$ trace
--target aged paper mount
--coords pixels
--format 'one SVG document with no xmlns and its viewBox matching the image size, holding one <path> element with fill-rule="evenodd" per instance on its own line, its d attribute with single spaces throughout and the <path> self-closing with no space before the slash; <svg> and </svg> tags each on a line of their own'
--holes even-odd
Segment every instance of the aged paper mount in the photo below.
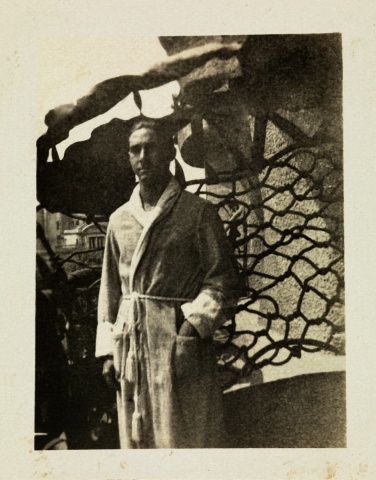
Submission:
<svg viewBox="0 0 376 480">
<path fill-rule="evenodd" d="M 2 446 L 0 478 L 35 479 L 181 479 L 305 479 L 376 479 L 375 461 L 376 443 L 374 368 L 375 309 L 374 246 L 373 181 L 376 177 L 373 144 L 375 117 L 375 8 L 373 2 L 242 1 L 174 2 L 77 2 L 39 1 L 3 3 L 1 41 L 4 48 L 1 57 L 1 109 L 3 133 L 0 141 L 2 154 L 1 203 L 5 242 L 1 253 L 2 267 L 2 330 L 0 343 L 2 356 L 1 419 Z M 304 449 L 189 451 L 95 451 L 33 452 L 34 376 L 34 314 L 35 144 L 46 109 L 40 100 L 39 85 L 64 84 L 64 74 L 79 58 L 79 43 L 87 38 L 105 41 L 135 36 L 219 34 L 317 33 L 338 32 L 343 34 L 344 82 L 346 282 L 348 445 L 347 449 Z M 44 68 L 57 71 L 56 78 L 46 79 L 43 68 L 36 62 L 38 45 L 45 38 L 53 45 L 53 38 L 68 38 L 72 47 L 62 66 L 58 52 L 51 48 Z"/>
</svg>

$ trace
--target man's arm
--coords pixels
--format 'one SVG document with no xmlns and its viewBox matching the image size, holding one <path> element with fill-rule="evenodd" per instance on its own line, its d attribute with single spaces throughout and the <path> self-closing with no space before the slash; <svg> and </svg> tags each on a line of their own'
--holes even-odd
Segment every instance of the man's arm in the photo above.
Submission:
<svg viewBox="0 0 376 480">
<path fill-rule="evenodd" d="M 121 281 L 119 275 L 119 249 L 113 232 L 111 219 L 107 231 L 102 270 L 101 283 L 98 301 L 98 321 L 96 345 L 96 357 L 105 357 L 113 354 L 113 349 L 112 330 L 117 316 L 119 304 L 119 300 L 121 296 Z"/>
<path fill-rule="evenodd" d="M 190 331 L 193 337 L 191 328 L 202 338 L 210 337 L 223 323 L 235 313 L 237 301 L 242 292 L 242 283 L 232 247 L 224 232 L 223 224 L 213 206 L 207 205 L 204 210 L 198 230 L 198 240 L 200 252 L 200 257 L 202 268 L 205 274 L 201 291 L 194 301 L 181 305 L 186 320 L 181 327 L 179 334 L 185 331 Z"/>
<path fill-rule="evenodd" d="M 200 335 L 198 332 L 188 320 L 184 320 L 179 330 L 179 335 L 183 336 L 192 337 L 200 337 Z"/>
</svg>

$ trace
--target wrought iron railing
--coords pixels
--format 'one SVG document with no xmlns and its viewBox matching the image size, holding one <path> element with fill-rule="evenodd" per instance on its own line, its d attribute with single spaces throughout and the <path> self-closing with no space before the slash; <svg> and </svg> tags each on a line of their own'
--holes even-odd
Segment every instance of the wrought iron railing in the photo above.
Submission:
<svg viewBox="0 0 376 480">
<path fill-rule="evenodd" d="M 216 337 L 219 355 L 219 363 L 226 379 L 226 387 L 236 382 L 239 376 L 245 376 L 268 365 L 283 365 L 293 357 L 301 357 L 302 352 L 316 352 L 320 350 L 343 353 L 343 347 L 332 340 L 344 331 L 343 299 L 344 288 L 342 198 L 342 177 L 341 166 L 327 157 L 323 157 L 317 149 L 298 148 L 276 159 L 271 159 L 259 175 L 249 179 L 244 175 L 241 180 L 227 176 L 221 179 L 227 182 L 227 190 L 221 194 L 212 187 L 206 187 L 205 196 L 216 204 L 234 247 L 242 272 L 247 278 L 247 296 L 239 304 L 236 317 L 220 329 Z M 198 182 L 198 189 L 202 194 L 202 182 Z"/>
</svg>

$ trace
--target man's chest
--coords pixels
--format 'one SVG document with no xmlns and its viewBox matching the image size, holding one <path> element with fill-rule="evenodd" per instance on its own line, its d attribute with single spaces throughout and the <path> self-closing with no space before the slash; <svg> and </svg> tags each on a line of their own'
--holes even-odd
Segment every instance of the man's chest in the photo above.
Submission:
<svg viewBox="0 0 376 480">
<path fill-rule="evenodd" d="M 122 261 L 130 262 L 136 251 L 143 250 L 148 257 L 158 256 L 159 258 L 163 257 L 167 260 L 179 257 L 186 257 L 194 254 L 197 244 L 196 238 L 197 234 L 197 226 L 192 218 L 177 217 L 176 215 L 172 214 L 156 220 L 152 225 L 144 227 L 131 215 L 122 218 L 122 222 L 116 227 L 116 239 Z"/>
</svg>

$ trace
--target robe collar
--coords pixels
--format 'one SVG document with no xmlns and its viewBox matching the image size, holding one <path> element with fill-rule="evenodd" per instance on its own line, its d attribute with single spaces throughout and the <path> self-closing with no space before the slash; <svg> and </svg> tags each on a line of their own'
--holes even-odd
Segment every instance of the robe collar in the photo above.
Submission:
<svg viewBox="0 0 376 480">
<path fill-rule="evenodd" d="M 176 198 L 180 195 L 182 189 L 179 183 L 174 176 L 172 176 L 166 188 L 159 199 L 155 207 L 149 211 L 145 211 L 143 207 L 140 195 L 140 185 L 138 184 L 135 188 L 129 200 L 126 205 L 127 210 L 137 221 L 144 228 L 154 222 L 155 219 L 161 215 L 164 211 L 169 210 L 170 206 L 175 203 Z"/>
<path fill-rule="evenodd" d="M 131 296 L 133 292 L 134 278 L 143 256 L 146 250 L 153 225 L 170 212 L 174 205 L 181 194 L 182 188 L 175 177 L 171 176 L 171 180 L 154 208 L 149 212 L 147 212 L 143 209 L 139 191 L 139 185 L 135 188 L 129 201 L 126 205 L 126 208 L 131 215 L 143 226 L 143 229 L 132 257 L 129 278 Z"/>
</svg>

